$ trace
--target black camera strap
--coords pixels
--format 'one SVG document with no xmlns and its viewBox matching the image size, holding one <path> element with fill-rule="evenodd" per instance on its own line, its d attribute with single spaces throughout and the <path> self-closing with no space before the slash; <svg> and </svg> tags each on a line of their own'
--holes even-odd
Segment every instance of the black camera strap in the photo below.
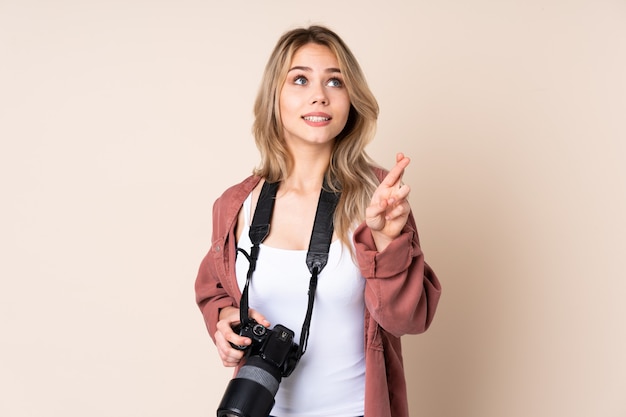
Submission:
<svg viewBox="0 0 626 417">
<path fill-rule="evenodd" d="M 298 358 L 304 354 L 307 344 L 316 288 L 319 275 L 327 263 L 334 227 L 333 221 L 335 209 L 341 194 L 330 191 L 326 181 L 324 182 L 319 199 L 312 233 L 306 258 L 306 263 L 311 275 L 308 294 L 308 306 L 301 333 L 300 342 L 298 348 Z M 240 320 L 242 325 L 248 324 L 249 320 L 248 313 L 249 309 L 248 298 L 249 285 L 258 259 L 260 245 L 269 233 L 271 219 L 279 183 L 270 183 L 266 181 L 263 185 L 258 200 L 249 233 L 252 245 L 249 255 L 245 250 L 239 248 L 238 251 L 244 254 L 250 263 L 240 305 Z"/>
</svg>

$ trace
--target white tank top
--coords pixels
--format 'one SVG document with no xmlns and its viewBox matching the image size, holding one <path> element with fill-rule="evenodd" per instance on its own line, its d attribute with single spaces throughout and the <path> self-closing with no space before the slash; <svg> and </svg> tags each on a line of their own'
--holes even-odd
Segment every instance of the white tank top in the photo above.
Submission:
<svg viewBox="0 0 626 417">
<path fill-rule="evenodd" d="M 365 281 L 353 261 L 349 250 L 338 240 L 331 243 L 328 262 L 320 274 L 316 291 L 307 349 L 294 371 L 289 377 L 283 378 L 275 398 L 276 402 L 271 414 L 278 417 L 351 417 L 363 415 L 365 383 L 364 328 L 364 291 Z M 270 328 L 280 323 L 295 332 L 295 342 L 299 344 L 301 331 L 307 308 L 310 273 L 306 264 L 306 250 L 289 250 L 274 248 L 261 244 L 258 262 L 249 287 L 249 306 L 264 315 L 270 323 Z M 237 246 L 249 253 L 251 244 L 248 234 L 250 223 L 251 195 L 244 201 L 245 225 Z M 243 254 L 238 254 L 236 261 L 236 272 L 239 288 L 243 291 L 249 264 Z"/>
</svg>

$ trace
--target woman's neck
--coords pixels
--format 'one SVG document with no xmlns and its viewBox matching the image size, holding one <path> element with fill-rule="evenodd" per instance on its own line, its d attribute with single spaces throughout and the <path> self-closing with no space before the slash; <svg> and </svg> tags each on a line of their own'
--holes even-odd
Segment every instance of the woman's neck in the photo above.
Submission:
<svg viewBox="0 0 626 417">
<path fill-rule="evenodd" d="M 288 177 L 284 179 L 281 185 L 281 189 L 287 192 L 291 191 L 299 193 L 307 193 L 311 192 L 318 193 L 322 186 L 325 174 L 328 168 L 330 161 L 330 150 L 307 150 L 309 151 L 292 152 L 293 160 L 293 167 Z"/>
</svg>

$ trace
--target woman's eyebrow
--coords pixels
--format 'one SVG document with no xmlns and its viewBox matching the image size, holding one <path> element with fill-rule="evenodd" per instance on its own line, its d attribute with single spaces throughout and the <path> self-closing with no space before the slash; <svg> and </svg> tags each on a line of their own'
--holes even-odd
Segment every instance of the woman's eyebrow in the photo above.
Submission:
<svg viewBox="0 0 626 417">
<path fill-rule="evenodd" d="M 291 68 L 290 68 L 288 72 L 290 72 L 296 70 L 304 71 L 308 72 L 312 71 L 312 68 L 304 66 L 295 66 Z M 341 73 L 340 69 L 338 68 L 328 68 L 323 72 L 330 73 Z"/>
</svg>

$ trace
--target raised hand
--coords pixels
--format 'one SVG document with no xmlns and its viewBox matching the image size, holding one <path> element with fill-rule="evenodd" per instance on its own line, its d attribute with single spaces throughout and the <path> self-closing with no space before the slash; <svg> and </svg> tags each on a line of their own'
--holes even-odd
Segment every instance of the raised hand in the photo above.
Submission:
<svg viewBox="0 0 626 417">
<path fill-rule="evenodd" d="M 390 242 L 400 234 L 407 221 L 410 211 L 410 206 L 407 198 L 410 191 L 410 187 L 402 183 L 402 179 L 405 169 L 410 164 L 410 159 L 402 153 L 396 154 L 396 164 L 391 170 L 375 191 L 372 197 L 370 204 L 366 210 L 366 224 L 370 229 L 378 250 L 381 251 L 385 249 Z"/>
</svg>

